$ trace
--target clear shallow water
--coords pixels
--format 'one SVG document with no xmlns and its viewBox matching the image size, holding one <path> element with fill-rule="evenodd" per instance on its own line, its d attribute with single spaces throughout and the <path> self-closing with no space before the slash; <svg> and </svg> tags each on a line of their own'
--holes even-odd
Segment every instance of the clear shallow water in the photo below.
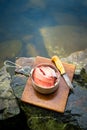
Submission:
<svg viewBox="0 0 87 130">
<path fill-rule="evenodd" d="M 40 55 L 48 57 L 50 57 L 55 54 L 60 55 L 64 57 L 75 51 L 80 50 L 87 48 L 87 1 L 85 0 L 65 0 L 36 0 L 0 0 L 0 66 L 4 65 L 3 64 L 3 61 L 7 59 L 15 59 L 16 57 L 25 56 L 33 56 Z"/>
<path fill-rule="evenodd" d="M 27 56 L 27 57 L 39 55 L 45 56 L 49 57 L 55 54 L 60 55 L 64 57 L 75 51 L 80 50 L 87 48 L 87 0 L 0 0 L 0 68 L 3 64 L 4 60 L 8 59 L 13 60 L 17 57 L 23 56 Z M 84 116 L 83 114 L 84 118 L 85 120 L 85 114 Z M 19 125 L 14 125 L 17 126 Z"/>
</svg>

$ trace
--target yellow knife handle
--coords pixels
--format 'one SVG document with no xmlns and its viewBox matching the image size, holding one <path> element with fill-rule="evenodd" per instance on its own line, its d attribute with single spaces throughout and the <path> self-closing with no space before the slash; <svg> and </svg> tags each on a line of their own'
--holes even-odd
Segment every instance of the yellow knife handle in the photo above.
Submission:
<svg viewBox="0 0 87 130">
<path fill-rule="evenodd" d="M 52 59 L 52 62 L 54 62 L 56 66 L 62 75 L 66 73 L 61 61 L 58 57 L 59 56 L 54 56 L 50 59 Z"/>
</svg>

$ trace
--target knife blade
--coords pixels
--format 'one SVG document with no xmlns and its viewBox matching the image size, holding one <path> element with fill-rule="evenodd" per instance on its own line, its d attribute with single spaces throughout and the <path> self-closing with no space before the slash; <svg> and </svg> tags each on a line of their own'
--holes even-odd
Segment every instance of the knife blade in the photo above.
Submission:
<svg viewBox="0 0 87 130">
<path fill-rule="evenodd" d="M 58 56 L 54 55 L 56 56 L 54 56 L 50 59 L 52 59 L 52 62 L 54 62 L 57 68 L 60 72 L 63 77 L 69 88 L 73 91 L 73 86 L 66 72 L 65 71 L 64 67 L 61 61 Z"/>
</svg>

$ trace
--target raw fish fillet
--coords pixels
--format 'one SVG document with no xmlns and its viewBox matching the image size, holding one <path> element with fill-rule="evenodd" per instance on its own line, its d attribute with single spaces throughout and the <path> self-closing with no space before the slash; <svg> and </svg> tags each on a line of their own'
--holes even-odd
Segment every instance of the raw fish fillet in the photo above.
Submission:
<svg viewBox="0 0 87 130">
<path fill-rule="evenodd" d="M 33 78 L 36 84 L 37 84 L 44 87 L 48 87 L 53 86 L 56 81 L 57 77 L 57 74 L 54 69 L 48 66 L 39 66 L 41 67 L 37 67 L 34 71 Z"/>
</svg>

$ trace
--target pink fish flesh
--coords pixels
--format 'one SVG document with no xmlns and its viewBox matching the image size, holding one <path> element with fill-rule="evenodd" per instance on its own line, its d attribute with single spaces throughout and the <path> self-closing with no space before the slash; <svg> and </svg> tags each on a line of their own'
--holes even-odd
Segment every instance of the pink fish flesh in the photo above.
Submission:
<svg viewBox="0 0 87 130">
<path fill-rule="evenodd" d="M 33 78 L 36 84 L 37 84 L 44 87 L 49 87 L 54 85 L 57 79 L 57 72 L 54 72 L 56 71 L 52 68 L 48 66 L 41 66 L 36 68 L 35 69 L 33 74 Z"/>
</svg>

